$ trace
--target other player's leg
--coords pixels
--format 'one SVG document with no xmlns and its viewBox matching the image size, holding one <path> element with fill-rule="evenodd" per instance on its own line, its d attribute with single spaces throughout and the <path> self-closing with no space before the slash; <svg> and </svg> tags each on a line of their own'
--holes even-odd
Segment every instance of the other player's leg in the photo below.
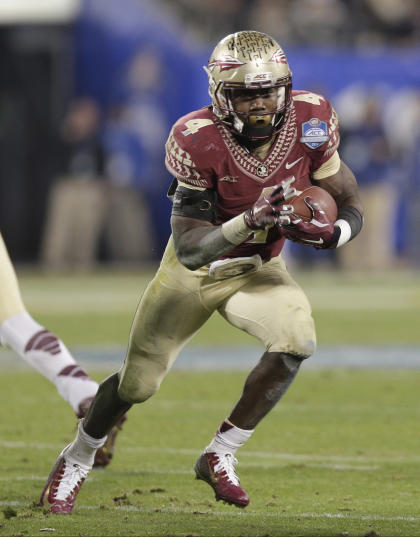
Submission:
<svg viewBox="0 0 420 537">
<path fill-rule="evenodd" d="M 78 365 L 63 342 L 54 334 L 35 321 L 27 311 L 23 311 L 5 319 L 0 325 L 0 340 L 2 344 L 10 347 L 30 365 L 54 384 L 62 398 L 71 405 L 77 416 L 81 416 L 98 389 L 98 384 L 90 378 L 83 368 Z"/>
<path fill-rule="evenodd" d="M 241 485 L 235 470 L 237 462 L 235 455 L 237 449 L 249 439 L 257 425 L 263 418 L 280 400 L 294 380 L 303 359 L 311 355 L 315 348 L 315 332 L 309 304 L 303 293 L 288 274 L 281 260 L 273 260 L 262 268 L 260 272 L 250 276 L 250 282 L 229 299 L 219 310 L 228 321 L 260 339 L 267 349 L 259 362 L 248 376 L 241 396 L 231 413 L 221 424 L 214 437 L 196 463 L 195 470 L 197 478 L 206 481 L 213 489 L 217 498 L 240 507 L 245 507 L 249 502 L 249 497 Z"/>
<path fill-rule="evenodd" d="M 54 383 L 59 393 L 72 407 L 76 414 L 80 414 L 81 408 L 85 400 L 94 396 L 99 385 L 89 378 L 85 371 L 78 365 L 62 341 L 55 335 L 34 320 L 26 310 L 22 300 L 16 274 L 9 257 L 3 240 L 0 235 L 0 344 L 9 346 L 29 364 L 44 376 Z"/>
<path fill-rule="evenodd" d="M 72 407 L 77 417 L 81 418 L 85 415 L 99 387 L 76 362 L 64 343 L 54 334 L 34 320 L 26 310 L 21 295 L 15 271 L 8 255 L 3 239 L 0 234 L 0 344 L 9 346 L 30 365 L 54 384 L 60 394 Z M 95 466 L 106 466 L 112 457 L 113 445 L 107 445 L 104 449 L 98 452 Z M 115 434 L 113 439 L 115 443 Z"/>
</svg>

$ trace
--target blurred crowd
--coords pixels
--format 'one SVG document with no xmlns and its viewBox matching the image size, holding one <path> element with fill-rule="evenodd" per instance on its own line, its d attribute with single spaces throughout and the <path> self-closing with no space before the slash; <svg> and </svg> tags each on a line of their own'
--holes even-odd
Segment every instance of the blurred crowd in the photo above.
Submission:
<svg viewBox="0 0 420 537">
<path fill-rule="evenodd" d="M 57 174 L 49 195 L 41 253 L 41 259 L 45 267 L 55 270 L 66 270 L 70 268 L 89 269 L 99 257 L 124 263 L 153 262 L 158 259 L 162 247 L 157 236 L 157 223 L 153 218 L 154 195 L 159 196 L 164 206 L 167 185 L 167 177 L 164 167 L 164 142 L 168 133 L 168 126 L 158 89 L 162 66 L 158 57 L 148 51 L 139 50 L 123 69 L 124 87 L 124 96 L 119 96 L 109 108 L 103 107 L 93 96 L 80 96 L 71 101 L 58 129 L 56 140 Z"/>
<path fill-rule="evenodd" d="M 42 248 L 42 258 L 45 265 L 54 269 L 72 266 L 89 267 L 97 258 L 101 247 L 111 259 L 123 261 L 155 261 L 162 251 L 169 228 L 159 237 L 158 224 L 169 219 L 169 206 L 163 209 L 168 178 L 163 166 L 163 147 L 171 124 L 162 104 L 172 90 L 162 85 L 167 69 L 156 48 L 140 46 L 124 67 L 121 93 L 102 117 L 99 105 L 92 99 L 80 99 L 71 104 L 61 128 L 61 143 L 67 152 L 60 175 L 51 189 Z M 326 255 L 301 246 L 289 245 L 290 261 L 305 267 L 328 263 L 346 270 L 387 270 L 420 262 L 420 240 L 416 231 L 420 222 L 420 181 L 419 172 L 420 136 L 420 92 L 418 88 L 394 91 L 392 85 L 353 83 L 331 96 L 326 88 L 306 87 L 310 91 L 325 91 L 339 112 L 341 137 L 340 157 L 354 170 L 360 186 L 366 211 L 365 227 L 358 239 L 345 248 Z M 324 47 L 336 50 L 338 46 L 367 49 L 380 45 L 413 48 L 420 43 L 420 2 L 412 0 L 215 0 L 211 2 L 200 0 L 158 0 L 158 10 L 161 16 L 167 15 L 211 48 L 224 35 L 237 29 L 252 28 L 271 34 L 287 47 Z"/>
<path fill-rule="evenodd" d="M 71 103 L 60 127 L 56 152 L 59 157 L 60 171 L 50 190 L 42 248 L 42 261 L 49 269 L 90 268 L 95 262 L 102 247 L 108 258 L 125 262 L 155 262 L 165 243 L 159 244 L 154 217 L 169 219 L 163 208 L 169 181 L 163 166 L 163 149 L 169 126 L 153 91 L 158 65 L 151 68 L 147 76 L 137 76 L 145 60 L 150 69 L 152 58 L 138 54 L 130 65 L 128 72 L 133 93 L 125 103 L 104 115 L 96 101 L 90 97 L 75 98 Z M 331 265 L 347 270 L 388 270 L 420 263 L 420 172 L 420 91 L 411 90 L 386 97 L 380 89 L 356 84 L 346 88 L 335 96 L 334 103 L 339 115 L 341 136 L 340 156 L 351 168 L 357 177 L 366 213 L 365 227 L 357 240 L 330 255 L 297 245 L 290 245 L 291 262 L 301 263 L 303 267 L 314 266 L 327 260 Z M 153 194 L 158 196 L 156 205 Z"/>
<path fill-rule="evenodd" d="M 336 108 L 339 116 L 341 137 L 340 156 L 354 171 L 359 183 L 366 210 L 366 225 L 356 241 L 334 252 L 318 252 L 311 248 L 290 245 L 288 255 L 306 268 L 327 262 L 332 266 L 350 270 L 381 270 L 420 265 L 420 119 L 420 79 L 416 65 L 420 44 L 420 2 L 416 0 L 192 0 L 120 0 L 118 7 L 113 0 L 83 0 L 84 9 L 75 25 L 74 43 L 75 71 L 73 96 L 64 96 L 58 119 L 53 117 L 51 138 L 36 135 L 31 140 L 35 155 L 39 155 L 42 140 L 54 165 L 46 164 L 43 187 L 47 192 L 45 206 L 28 198 L 27 205 L 32 209 L 42 206 L 43 222 L 39 248 L 42 264 L 51 269 L 90 268 L 96 261 L 141 262 L 158 262 L 170 231 L 169 221 L 171 206 L 165 195 L 171 181 L 164 165 L 164 145 L 172 124 L 179 116 L 208 103 L 206 77 L 201 68 L 216 42 L 225 35 L 239 29 L 252 29 L 268 32 L 284 46 L 291 62 L 296 87 L 324 94 Z M 0 97 L 11 111 L 23 84 L 10 53 L 10 67 L 0 82 Z M 40 189 L 33 179 L 31 154 L 26 149 L 31 177 L 27 184 L 37 193 Z M 30 102 L 37 102 L 48 93 L 30 84 L 35 92 Z M 28 133 L 16 138 L 15 148 L 30 142 Z M 3 127 L 0 132 L 6 141 L 13 136 L 13 130 Z M 6 84 L 17 71 L 16 85 L 5 91 Z M 5 177 L 16 168 L 11 154 Z M 60 64 L 67 78 L 69 70 L 62 56 Z M 10 51 L 16 46 L 16 36 L 11 33 Z M 44 115 L 50 104 L 46 96 Z M 24 102 L 27 97 L 23 91 L 19 98 Z M 7 125 L 13 126 L 21 123 L 11 120 Z M 53 167 L 52 181 L 46 178 Z M 61 78 L 55 88 L 64 87 Z M 15 179 L 16 191 L 21 187 Z"/>
<path fill-rule="evenodd" d="M 364 47 L 382 45 L 412 46 L 420 43 L 420 2 L 416 0 L 211 0 L 159 0 L 160 4 L 182 19 L 191 31 L 200 38 L 212 42 L 235 29 L 257 29 L 271 35 L 285 45 L 300 46 L 312 45 L 319 46 L 328 46 L 347 45 Z"/>
</svg>

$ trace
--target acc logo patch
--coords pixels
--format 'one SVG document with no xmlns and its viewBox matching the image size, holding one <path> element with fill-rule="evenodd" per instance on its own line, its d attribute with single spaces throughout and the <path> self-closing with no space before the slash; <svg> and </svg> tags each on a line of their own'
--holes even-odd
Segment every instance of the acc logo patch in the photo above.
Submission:
<svg viewBox="0 0 420 537">
<path fill-rule="evenodd" d="M 326 122 L 322 121 L 318 118 L 311 118 L 309 121 L 302 123 L 302 136 L 299 140 L 313 150 L 317 148 L 327 141 L 329 142 L 328 127 Z"/>
</svg>

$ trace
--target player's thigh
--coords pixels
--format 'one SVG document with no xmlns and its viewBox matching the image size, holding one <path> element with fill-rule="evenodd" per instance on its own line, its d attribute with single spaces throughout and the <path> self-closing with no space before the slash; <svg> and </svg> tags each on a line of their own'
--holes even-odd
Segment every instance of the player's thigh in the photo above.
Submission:
<svg viewBox="0 0 420 537">
<path fill-rule="evenodd" d="M 278 257 L 265 264 L 260 271 L 252 275 L 248 283 L 225 302 L 219 311 L 230 323 L 259 339 L 267 350 L 273 352 L 286 352 L 304 357 L 308 357 L 314 352 L 316 344 L 315 328 L 308 299 L 302 290 L 287 271 L 282 259 Z"/>
<path fill-rule="evenodd" d="M 120 372 L 120 384 L 119 393 L 123 399 L 133 402 L 141 402 L 155 393 L 168 370 L 172 365 L 181 349 L 197 331 L 211 314 L 202 304 L 198 293 L 168 280 L 165 273 L 159 271 L 147 288 L 138 306 L 130 333 L 129 346 L 125 361 Z"/>
<path fill-rule="evenodd" d="M 0 324 L 10 317 L 25 311 L 25 307 L 22 300 L 16 275 L 9 256 L 3 239 L 0 234 Z"/>
</svg>

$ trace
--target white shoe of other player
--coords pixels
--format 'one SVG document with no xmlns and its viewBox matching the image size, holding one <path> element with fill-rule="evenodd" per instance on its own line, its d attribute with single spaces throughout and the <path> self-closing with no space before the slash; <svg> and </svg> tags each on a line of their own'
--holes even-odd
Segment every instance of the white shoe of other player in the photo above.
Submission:
<svg viewBox="0 0 420 537">
<path fill-rule="evenodd" d="M 71 444 L 70 444 L 59 455 L 44 487 L 41 497 L 41 505 L 49 507 L 51 512 L 55 514 L 72 514 L 75 501 L 78 493 L 82 485 L 89 473 L 92 467 L 80 463 L 67 454 Z"/>
</svg>

